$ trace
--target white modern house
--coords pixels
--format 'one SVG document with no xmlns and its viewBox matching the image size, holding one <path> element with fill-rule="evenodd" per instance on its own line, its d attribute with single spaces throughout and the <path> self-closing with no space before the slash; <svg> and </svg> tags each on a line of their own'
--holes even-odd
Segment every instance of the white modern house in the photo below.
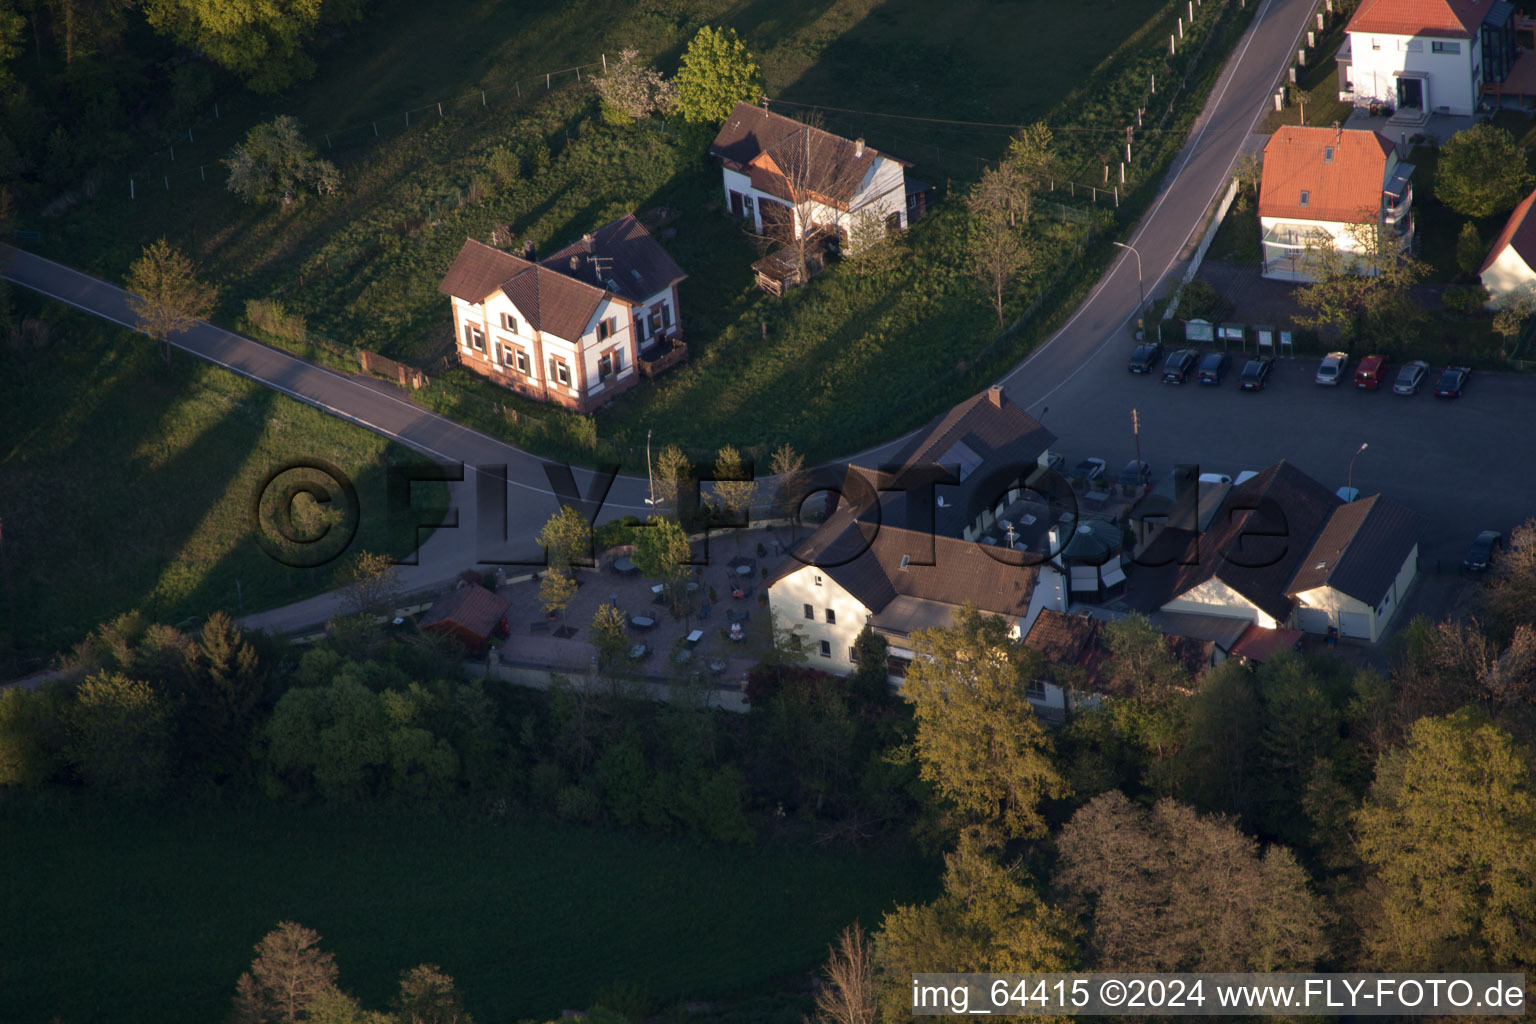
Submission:
<svg viewBox="0 0 1536 1024">
<path fill-rule="evenodd" d="M 1536 203 L 1536 192 L 1532 192 L 1513 211 L 1480 268 L 1481 281 L 1490 294 L 1491 304 L 1496 305 L 1502 297 L 1519 290 L 1536 288 L 1536 216 L 1531 215 Z"/>
<path fill-rule="evenodd" d="M 1395 616 L 1417 573 L 1419 538 L 1424 522 L 1416 513 L 1379 495 L 1339 505 L 1334 509 L 1298 567 L 1287 592 L 1296 602 L 1295 621 L 1298 629 L 1320 635 L 1336 628 L 1339 636 L 1378 642 Z"/>
<path fill-rule="evenodd" d="M 465 367 L 528 397 L 587 412 L 633 386 L 642 375 L 653 375 L 681 360 L 687 352 L 681 341 L 677 286 L 686 275 L 632 214 L 623 216 L 537 263 L 472 240 L 467 240 L 438 288 L 451 298 L 458 357 Z"/>
<path fill-rule="evenodd" d="M 822 229 L 848 243 L 870 223 L 880 235 L 889 230 L 905 231 L 908 223 L 908 187 L 904 172 L 911 164 L 867 146 L 863 139 L 849 140 L 743 101 L 733 109 L 710 148 L 710 155 L 721 160 L 725 198 L 732 215 L 751 221 L 756 234 L 770 233 L 776 221 L 786 223 L 797 238 L 808 230 Z"/>
<path fill-rule="evenodd" d="M 1485 94 L 1498 95 L 1516 65 L 1515 9 L 1504 0 L 1362 0 L 1346 28 L 1346 41 L 1337 55 L 1340 99 L 1358 106 L 1393 109 L 1405 122 L 1422 121 L 1432 113 L 1467 116 L 1479 110 Z"/>
<path fill-rule="evenodd" d="M 1261 224 L 1264 276 L 1275 280 L 1310 281 L 1307 248 L 1329 238 L 1341 252 L 1358 252 L 1381 241 L 1405 249 L 1412 245 L 1414 235 L 1412 165 L 1401 160 L 1393 143 L 1375 131 L 1282 126 L 1265 145 L 1258 209 Z"/>
</svg>

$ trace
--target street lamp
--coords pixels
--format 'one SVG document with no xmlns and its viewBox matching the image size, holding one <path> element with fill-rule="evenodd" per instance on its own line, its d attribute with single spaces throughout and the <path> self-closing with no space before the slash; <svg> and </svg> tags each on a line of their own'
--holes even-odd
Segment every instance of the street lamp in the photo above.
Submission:
<svg viewBox="0 0 1536 1024">
<path fill-rule="evenodd" d="M 1352 481 L 1353 466 L 1356 458 L 1368 447 L 1368 443 L 1362 443 L 1351 458 L 1349 465 L 1347 480 L 1347 486 L 1349 493 L 1353 494 Z"/>
<path fill-rule="evenodd" d="M 648 429 L 647 434 L 647 462 L 650 496 L 645 500 L 647 505 L 651 506 L 655 506 L 654 489 L 654 477 L 652 472 L 650 448 L 652 430 Z"/>
<path fill-rule="evenodd" d="M 1142 336 L 1145 337 L 1144 320 L 1146 313 L 1146 306 L 1143 287 L 1142 268 L 1139 252 L 1134 246 L 1113 240 L 1112 245 L 1131 251 L 1136 258 L 1138 278 L 1138 291 L 1140 303 L 1138 311 L 1138 318 L 1142 323 Z M 1158 342 L 1161 342 L 1161 328 L 1159 320 L 1157 327 Z"/>
</svg>

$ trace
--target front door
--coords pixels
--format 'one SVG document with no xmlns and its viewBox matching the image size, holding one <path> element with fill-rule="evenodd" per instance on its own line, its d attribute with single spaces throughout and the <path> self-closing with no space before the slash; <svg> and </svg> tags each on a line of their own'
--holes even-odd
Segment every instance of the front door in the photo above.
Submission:
<svg viewBox="0 0 1536 1024">
<path fill-rule="evenodd" d="M 1398 108 L 1423 109 L 1424 100 L 1423 93 L 1423 80 L 1416 78 L 1402 77 L 1397 80 Z"/>
<path fill-rule="evenodd" d="M 729 190 L 731 214 L 738 218 L 744 217 L 743 201 L 743 197 L 741 193 L 734 190 Z"/>
</svg>

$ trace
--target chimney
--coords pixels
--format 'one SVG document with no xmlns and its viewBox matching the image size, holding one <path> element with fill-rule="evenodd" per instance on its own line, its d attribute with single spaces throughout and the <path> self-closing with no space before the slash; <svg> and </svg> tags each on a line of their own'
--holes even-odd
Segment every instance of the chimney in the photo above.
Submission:
<svg viewBox="0 0 1536 1024">
<path fill-rule="evenodd" d="M 580 256 L 572 255 L 569 260 L 570 269 L 574 272 L 579 270 L 581 261 Z"/>
<path fill-rule="evenodd" d="M 1004 387 L 1001 385 L 994 385 L 989 389 L 988 396 L 991 403 L 998 408 L 1002 408 L 1004 397 Z"/>
<path fill-rule="evenodd" d="M 593 253 L 594 249 L 594 238 L 592 234 L 588 233 L 583 235 L 582 240 L 582 247 L 587 254 Z"/>
<path fill-rule="evenodd" d="M 863 138 L 855 139 L 855 159 L 863 157 L 865 146 L 865 141 Z"/>
</svg>

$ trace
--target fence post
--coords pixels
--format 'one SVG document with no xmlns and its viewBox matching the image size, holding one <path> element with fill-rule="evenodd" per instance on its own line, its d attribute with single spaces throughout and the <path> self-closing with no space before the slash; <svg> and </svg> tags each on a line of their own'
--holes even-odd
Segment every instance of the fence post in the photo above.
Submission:
<svg viewBox="0 0 1536 1024">
<path fill-rule="evenodd" d="M 168 192 L 169 190 L 169 185 L 168 176 L 164 177 L 165 190 Z"/>
<path fill-rule="evenodd" d="M 328 132 L 325 136 L 326 141 L 328 150 L 332 148 L 331 136 Z"/>
<path fill-rule="evenodd" d="M 602 61 L 602 65 L 604 73 L 606 74 L 606 54 L 604 53 L 601 57 Z"/>
<path fill-rule="evenodd" d="M 174 144 L 168 144 L 170 154 L 170 158 L 173 163 L 175 159 L 174 152 Z"/>
<path fill-rule="evenodd" d="M 404 115 L 404 123 L 408 128 L 409 122 L 409 111 L 407 110 Z"/>
<path fill-rule="evenodd" d="M 130 177 L 130 200 L 136 199 L 134 180 Z"/>
<path fill-rule="evenodd" d="M 377 138 L 379 135 L 378 127 L 376 121 L 373 122 L 374 133 Z"/>
<path fill-rule="evenodd" d="M 200 165 L 200 177 L 202 181 L 206 181 L 205 165 Z"/>
<path fill-rule="evenodd" d="M 215 113 L 216 121 L 219 120 L 220 115 L 219 112 L 219 106 L 217 102 L 215 105 Z"/>
<path fill-rule="evenodd" d="M 443 116 L 442 106 L 441 102 L 438 102 L 437 106 L 441 119 Z"/>
<path fill-rule="evenodd" d="M 548 72 L 546 75 L 546 83 L 547 91 L 552 88 L 551 84 L 550 75 Z"/>
<path fill-rule="evenodd" d="M 486 107 L 486 95 L 484 90 L 482 90 L 482 108 Z"/>
</svg>

